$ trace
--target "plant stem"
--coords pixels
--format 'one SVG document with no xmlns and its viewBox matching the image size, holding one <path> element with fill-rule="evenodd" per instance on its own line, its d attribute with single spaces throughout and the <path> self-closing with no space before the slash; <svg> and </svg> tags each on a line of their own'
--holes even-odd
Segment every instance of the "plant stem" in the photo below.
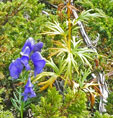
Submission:
<svg viewBox="0 0 113 118">
<path fill-rule="evenodd" d="M 20 114 L 21 112 L 21 118 L 23 118 L 23 105 L 24 103 L 22 101 L 21 105 L 21 109 Z"/>
<path fill-rule="evenodd" d="M 68 31 L 69 29 L 68 36 L 68 46 L 70 52 L 71 50 L 71 25 L 70 12 L 71 12 L 70 7 L 70 0 L 69 1 L 67 5 L 67 9 L 68 21 Z"/>
<path fill-rule="evenodd" d="M 23 118 L 23 110 L 21 110 L 21 118 Z"/>
</svg>

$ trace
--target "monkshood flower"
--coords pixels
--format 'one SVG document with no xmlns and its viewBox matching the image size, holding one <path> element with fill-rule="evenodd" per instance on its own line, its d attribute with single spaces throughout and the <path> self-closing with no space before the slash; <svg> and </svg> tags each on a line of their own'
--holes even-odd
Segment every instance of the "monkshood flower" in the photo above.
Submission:
<svg viewBox="0 0 113 118">
<path fill-rule="evenodd" d="M 23 55 L 24 55 L 24 54 L 26 47 L 29 47 L 30 51 L 30 53 L 33 49 L 35 42 L 33 38 L 31 37 L 27 39 L 24 45 L 20 54 Z"/>
<path fill-rule="evenodd" d="M 40 53 L 43 46 L 43 42 L 38 42 L 36 45 L 34 39 L 30 37 L 30 38 L 27 39 L 23 47 L 21 52 L 20 53 L 23 57 L 24 55 L 25 57 L 27 52 L 27 57 L 32 51 L 34 52 L 39 51 Z M 26 48 L 27 48 L 27 49 L 26 50 Z M 29 48 L 29 49 L 28 50 L 28 48 Z"/>
<path fill-rule="evenodd" d="M 31 59 L 34 65 L 34 76 L 35 76 L 43 71 L 43 69 L 46 63 L 47 62 L 43 59 L 42 58 L 41 54 L 38 52 L 36 52 L 31 55 Z"/>
<path fill-rule="evenodd" d="M 33 52 L 37 52 L 35 51 L 41 52 L 41 50 L 43 46 L 43 42 L 38 42 L 40 43 L 35 44 L 33 48 Z"/>
<path fill-rule="evenodd" d="M 26 42 L 24 45 L 21 53 L 20 52 L 21 56 L 22 54 L 21 61 L 24 65 L 27 71 L 31 69 L 29 65 L 29 56 L 31 52 L 30 48 L 31 48 L 31 46 L 29 41 L 28 45 L 29 43 L 30 47 L 29 46 L 27 46 L 25 47 Z M 28 42 L 28 41 L 29 40 L 25 41 Z M 32 42 L 33 42 L 33 41 L 32 40 Z"/>
<path fill-rule="evenodd" d="M 26 86 L 25 84 L 25 89 L 23 94 L 22 92 L 22 96 L 24 96 L 24 101 L 27 101 L 28 98 L 36 97 L 36 95 L 34 91 L 33 90 L 33 83 L 32 85 L 31 80 L 29 76 Z"/>
<path fill-rule="evenodd" d="M 22 59 L 18 58 L 10 64 L 9 69 L 10 71 L 10 75 L 13 79 L 17 79 L 22 71 L 24 66 L 23 65 L 21 62 L 21 60 Z"/>
<path fill-rule="evenodd" d="M 22 58 L 17 59 L 13 62 L 10 64 L 9 68 L 10 72 L 10 76 L 14 79 L 17 79 L 22 71 L 24 66 L 28 72 L 28 70 L 31 70 L 29 63 L 29 62 L 31 58 L 34 65 L 34 74 L 35 76 L 40 73 L 41 73 L 44 67 L 46 62 L 44 61 L 46 60 L 42 59 L 41 54 L 40 55 L 39 51 L 40 53 L 43 46 L 43 42 L 39 42 L 35 44 L 35 43 L 34 39 L 30 37 L 30 38 L 27 39 L 23 47 L 21 53 L 20 51 L 21 57 Z M 34 58 L 36 59 L 33 59 Z"/>
<path fill-rule="evenodd" d="M 21 61 L 24 65 L 27 71 L 30 70 L 31 70 L 29 63 L 29 57 L 25 56 L 22 56 L 21 59 Z"/>
</svg>

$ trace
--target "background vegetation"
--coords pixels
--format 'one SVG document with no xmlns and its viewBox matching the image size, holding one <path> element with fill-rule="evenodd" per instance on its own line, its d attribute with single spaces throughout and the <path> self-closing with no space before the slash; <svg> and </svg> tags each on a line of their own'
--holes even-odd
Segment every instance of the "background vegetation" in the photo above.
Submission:
<svg viewBox="0 0 113 118">
<path fill-rule="evenodd" d="M 21 95 L 25 84 L 28 77 L 28 72 L 24 71 L 22 73 L 18 80 L 12 81 L 9 72 L 9 66 L 12 61 L 19 57 L 22 48 L 25 42 L 29 37 L 33 37 L 37 43 L 40 39 L 44 44 L 44 46 L 41 52 L 46 61 L 46 65 L 44 69 L 44 72 L 40 74 L 35 78 L 32 77 L 32 82 L 34 85 L 34 89 L 37 95 L 35 98 L 32 98 L 25 102 L 23 110 L 24 112 L 24 117 L 49 118 L 112 118 L 113 104 L 112 96 L 113 96 L 113 54 L 113 12 L 113 0 L 74 0 L 74 5 L 77 10 L 79 17 L 76 21 L 73 16 L 74 15 L 69 16 L 66 11 L 66 9 L 61 10 L 62 2 L 65 6 L 65 1 L 57 0 L 50 0 L 46 1 L 42 0 L 6 0 L 0 3 L 0 118 L 20 118 L 20 113 L 22 109 L 23 99 Z M 109 90 L 109 94 L 108 101 L 106 107 L 106 113 L 100 114 L 98 110 L 99 100 L 100 93 L 98 88 L 94 90 L 94 86 L 91 82 L 91 78 L 90 74 L 95 71 L 96 72 L 104 71 L 108 85 Z M 87 33 L 91 40 L 91 42 L 95 40 L 98 33 L 100 34 L 100 39 L 97 44 L 97 48 L 98 54 L 93 51 L 86 46 L 79 32 L 79 28 L 77 25 L 77 21 L 82 21 Z M 98 67 L 96 67 L 95 62 L 96 57 L 98 57 L 99 63 Z M 70 33 L 69 26 L 70 19 L 71 21 L 71 31 Z M 58 10 L 54 7 L 59 6 Z M 69 36 L 71 33 L 71 39 Z M 87 83 L 91 83 L 90 85 Z M 96 98 L 93 96 L 97 96 Z"/>
</svg>

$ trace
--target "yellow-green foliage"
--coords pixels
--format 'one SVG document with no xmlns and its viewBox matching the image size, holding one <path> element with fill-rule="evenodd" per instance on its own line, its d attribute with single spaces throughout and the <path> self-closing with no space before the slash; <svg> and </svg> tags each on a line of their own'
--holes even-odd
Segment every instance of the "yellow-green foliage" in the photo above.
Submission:
<svg viewBox="0 0 113 118">
<path fill-rule="evenodd" d="M 41 97 L 41 100 L 38 105 L 32 105 L 32 109 L 34 113 L 37 118 L 88 118 L 88 111 L 86 109 L 86 96 L 84 92 L 80 91 L 79 91 L 74 94 L 72 90 L 68 89 L 67 88 L 67 92 L 63 95 L 65 96 L 63 98 L 62 95 L 60 95 L 58 91 L 57 92 L 55 88 L 51 88 L 53 89 L 49 89 L 47 95 L 45 97 Z"/>
<path fill-rule="evenodd" d="M 105 16 L 102 18 L 95 18 L 93 22 L 92 18 L 88 23 L 89 28 L 90 26 L 90 31 L 88 31 L 92 33 L 91 34 L 95 31 L 96 32 L 100 33 L 101 35 L 102 43 L 104 40 L 104 44 L 106 44 L 107 45 L 106 47 L 110 46 L 108 47 L 112 48 L 108 50 L 113 50 L 113 36 L 112 38 L 113 34 L 113 12 L 112 14 L 113 8 L 113 0 L 76 0 L 75 3 L 75 4 L 80 3 L 77 5 L 79 5 L 88 10 L 89 9 L 95 9 L 93 10 L 98 11 L 101 13 L 101 17 L 103 15 Z M 104 46 L 103 48 L 105 48 L 105 45 Z M 91 32 L 92 30 L 93 32 Z"/>
<path fill-rule="evenodd" d="M 40 32 L 42 32 L 43 27 L 45 22 L 47 19 L 48 18 L 44 15 L 42 15 L 42 10 L 44 6 L 45 5 L 40 3 L 36 0 L 14 0 L 11 2 L 5 2 L 7 3 L 0 2 L 0 71 L 6 75 L 7 73 L 6 69 L 7 69 L 12 60 L 17 58 L 19 55 L 19 53 L 25 41 L 28 37 L 32 37 L 36 40 L 41 37 Z"/>
<path fill-rule="evenodd" d="M 113 118 L 113 116 L 111 116 L 108 114 L 107 113 L 102 115 L 103 114 L 100 114 L 97 110 L 94 115 L 95 116 L 91 118 Z"/>
<path fill-rule="evenodd" d="M 4 111 L 0 110 L 0 118 L 14 118 L 14 117 L 10 111 Z"/>
</svg>

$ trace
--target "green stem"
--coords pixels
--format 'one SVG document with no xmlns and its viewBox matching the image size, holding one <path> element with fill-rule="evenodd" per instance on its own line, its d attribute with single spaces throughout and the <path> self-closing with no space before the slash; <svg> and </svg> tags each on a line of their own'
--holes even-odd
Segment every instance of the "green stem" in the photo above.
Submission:
<svg viewBox="0 0 113 118">
<path fill-rule="evenodd" d="M 21 109 L 21 118 L 23 118 L 23 111 Z"/>
<path fill-rule="evenodd" d="M 21 112 L 21 118 L 23 118 L 23 111 L 24 103 L 22 101 L 21 105 L 21 109 L 20 114 Z"/>
</svg>

